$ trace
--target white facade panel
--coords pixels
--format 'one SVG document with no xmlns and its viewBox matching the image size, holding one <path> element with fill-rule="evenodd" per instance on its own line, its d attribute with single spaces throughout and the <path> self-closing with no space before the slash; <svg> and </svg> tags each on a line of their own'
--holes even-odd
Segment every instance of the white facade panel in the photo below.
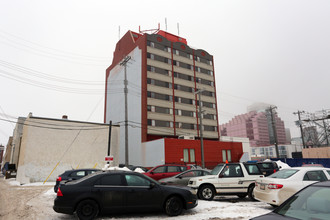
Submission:
<svg viewBox="0 0 330 220">
<path fill-rule="evenodd" d="M 140 165 L 141 159 L 141 94 L 142 54 L 141 50 L 137 47 L 127 56 L 131 56 L 131 60 L 127 62 L 126 70 L 128 85 L 128 93 L 127 97 L 128 107 L 128 158 L 128 163 L 134 165 Z M 125 67 L 118 64 L 110 72 L 110 74 L 107 80 L 107 105 L 106 120 L 108 124 L 111 119 L 113 124 L 120 124 L 120 146 L 119 157 L 120 163 L 125 163 L 125 105 L 124 82 Z"/>
<path fill-rule="evenodd" d="M 145 156 L 142 159 L 142 166 L 148 167 L 152 167 L 166 163 L 165 162 L 165 139 L 159 139 L 157 140 L 151 141 L 143 143 L 142 145 L 142 149 L 141 154 Z"/>
</svg>

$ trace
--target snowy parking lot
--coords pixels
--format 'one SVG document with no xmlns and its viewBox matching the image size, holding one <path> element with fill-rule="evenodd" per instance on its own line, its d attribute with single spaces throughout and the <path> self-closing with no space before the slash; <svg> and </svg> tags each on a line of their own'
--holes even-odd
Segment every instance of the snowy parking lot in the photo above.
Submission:
<svg viewBox="0 0 330 220">
<path fill-rule="evenodd" d="M 6 180 L 1 177 L 0 184 L 0 218 L 9 220 L 13 219 L 37 219 L 39 220 L 50 219 L 54 220 L 59 219 L 67 220 L 72 219 L 78 219 L 74 216 L 56 213 L 52 208 L 54 199 L 56 195 L 53 190 L 54 183 L 48 183 L 44 184 L 40 183 L 21 185 L 13 179 L 8 179 Z M 227 197 L 215 197 L 214 201 L 208 201 L 198 200 L 199 204 L 196 208 L 183 212 L 182 215 L 175 217 L 169 217 L 163 213 L 150 213 L 146 214 L 142 213 L 114 215 L 110 216 L 101 216 L 97 218 L 98 220 L 103 219 L 119 219 L 123 220 L 146 219 L 168 219 L 185 220 L 190 219 L 209 220 L 232 220 L 236 219 L 243 220 L 247 219 L 267 213 L 274 209 L 269 205 L 261 202 L 255 202 L 251 201 L 247 198 L 241 199 L 235 196 L 229 196 Z"/>
</svg>

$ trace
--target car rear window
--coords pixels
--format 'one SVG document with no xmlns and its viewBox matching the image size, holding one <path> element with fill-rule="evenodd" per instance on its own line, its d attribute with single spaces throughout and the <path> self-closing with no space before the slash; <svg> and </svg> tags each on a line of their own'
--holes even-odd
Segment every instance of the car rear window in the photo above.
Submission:
<svg viewBox="0 0 330 220">
<path fill-rule="evenodd" d="M 294 169 L 284 169 L 282 170 L 281 170 L 277 172 L 272 174 L 273 175 L 267 176 L 271 178 L 286 179 L 292 176 L 300 170 Z"/>
<path fill-rule="evenodd" d="M 245 165 L 247 172 L 248 170 L 249 175 L 260 175 L 262 174 L 259 169 L 257 165 L 258 164 L 245 164 L 244 167 Z"/>
</svg>

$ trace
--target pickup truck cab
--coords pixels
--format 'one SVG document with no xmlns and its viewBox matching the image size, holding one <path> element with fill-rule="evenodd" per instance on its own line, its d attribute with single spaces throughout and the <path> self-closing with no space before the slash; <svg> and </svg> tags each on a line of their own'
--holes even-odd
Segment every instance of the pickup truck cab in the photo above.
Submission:
<svg viewBox="0 0 330 220">
<path fill-rule="evenodd" d="M 259 168 L 256 163 L 230 163 L 228 164 L 219 164 L 212 170 L 211 175 L 199 177 L 191 178 L 188 183 L 188 186 L 196 190 L 199 199 L 208 200 L 212 200 L 215 195 L 236 195 L 240 198 L 244 198 L 248 195 L 250 199 L 254 200 L 253 190 L 255 186 L 255 180 L 263 176 Z"/>
</svg>

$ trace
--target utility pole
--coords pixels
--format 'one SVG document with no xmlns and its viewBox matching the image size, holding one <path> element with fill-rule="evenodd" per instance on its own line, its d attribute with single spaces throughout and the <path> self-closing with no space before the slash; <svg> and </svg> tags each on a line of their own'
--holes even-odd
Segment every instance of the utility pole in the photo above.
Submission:
<svg viewBox="0 0 330 220">
<path fill-rule="evenodd" d="M 292 113 L 296 115 L 297 114 L 298 114 L 299 124 L 301 135 L 303 147 L 304 148 L 306 147 L 304 139 L 304 135 L 302 127 L 302 123 L 300 115 L 301 113 L 305 113 L 305 111 L 301 111 L 297 110 L 299 111 Z"/>
<path fill-rule="evenodd" d="M 199 90 L 194 93 L 194 94 L 198 94 L 199 104 L 199 114 L 198 114 L 200 119 L 199 124 L 200 141 L 201 143 L 201 156 L 202 168 L 205 168 L 204 155 L 204 151 L 203 138 L 203 134 L 202 117 L 202 112 L 201 97 L 201 93 L 205 90 Z"/>
<path fill-rule="evenodd" d="M 112 122 L 110 119 L 109 125 L 109 129 L 108 144 L 108 151 L 107 156 L 110 156 L 110 151 L 111 137 L 112 123 Z M 109 161 L 106 163 L 109 164 Z"/>
<path fill-rule="evenodd" d="M 122 62 L 119 64 L 122 66 L 124 66 L 124 87 L 125 105 L 125 166 L 128 167 L 129 163 L 128 145 L 128 111 L 127 96 L 128 92 L 127 85 L 128 84 L 127 81 L 127 63 L 131 58 L 130 56 L 126 56 Z"/>
<path fill-rule="evenodd" d="M 274 142 L 275 146 L 276 154 L 277 158 L 279 158 L 278 141 L 278 140 L 276 128 L 276 124 L 274 119 L 273 110 L 273 109 L 277 109 L 277 107 L 275 106 L 271 107 L 273 106 L 270 106 L 269 110 L 271 114 L 271 120 L 272 124 L 273 132 L 275 143 Z"/>
</svg>

